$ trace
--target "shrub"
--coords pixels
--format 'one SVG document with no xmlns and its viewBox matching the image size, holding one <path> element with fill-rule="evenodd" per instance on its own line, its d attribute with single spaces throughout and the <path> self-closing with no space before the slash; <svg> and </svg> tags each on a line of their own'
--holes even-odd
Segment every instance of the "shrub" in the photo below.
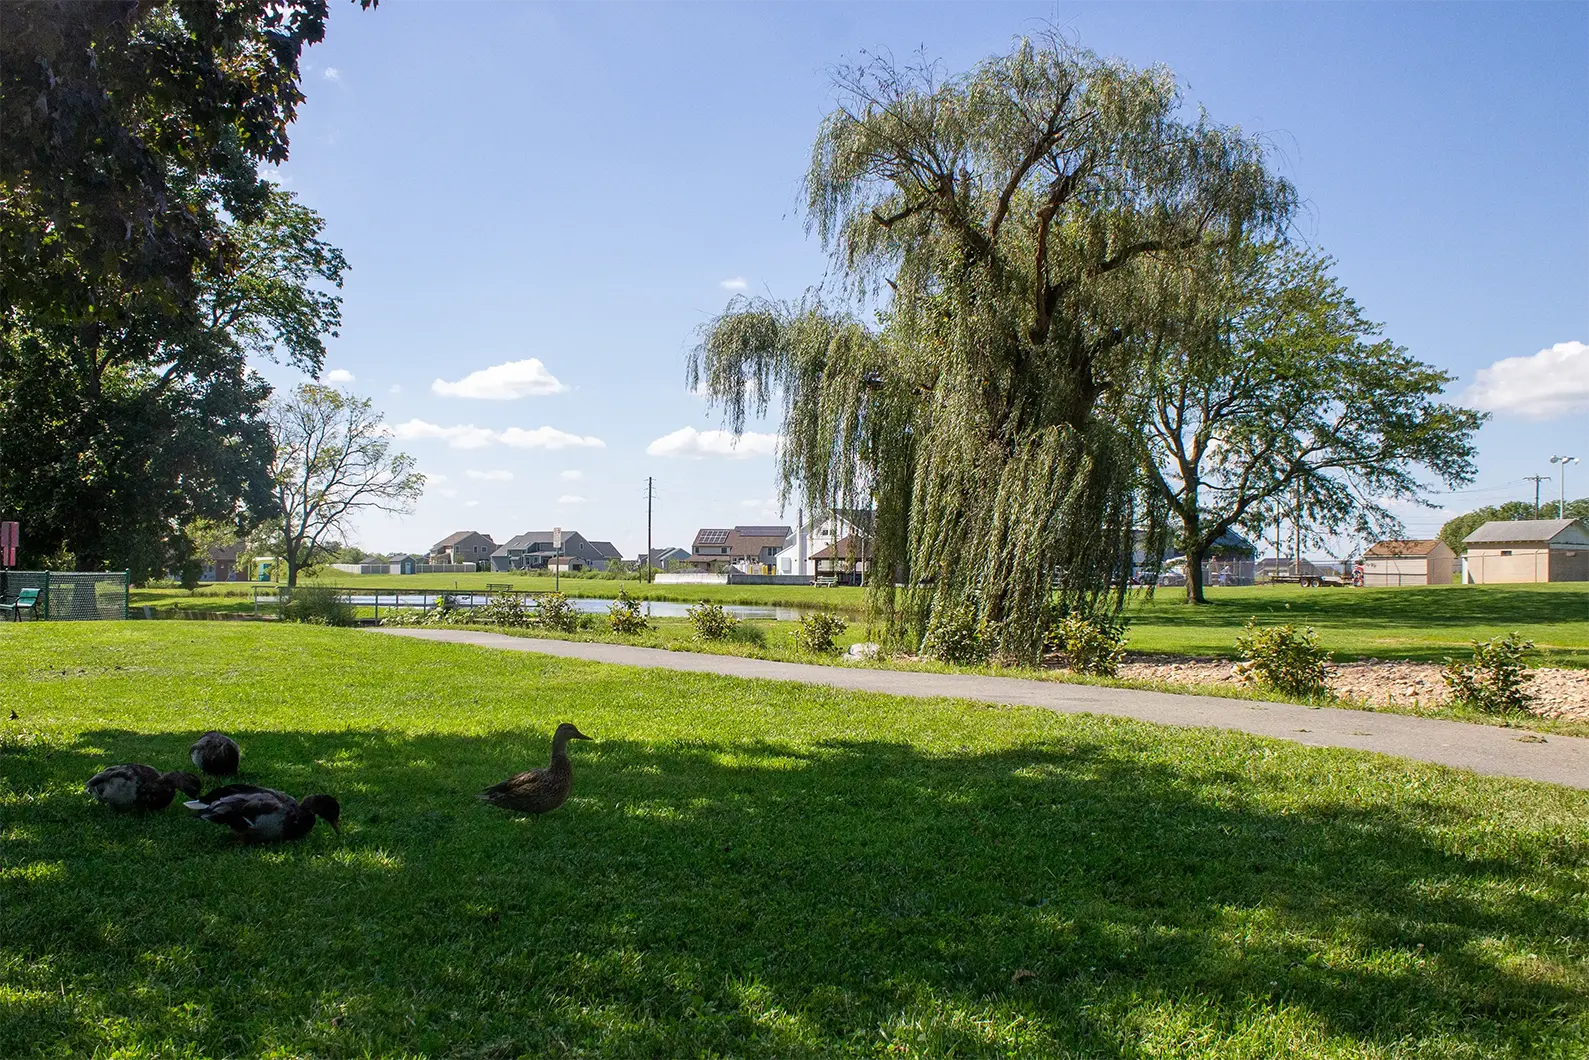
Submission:
<svg viewBox="0 0 1589 1060">
<path fill-rule="evenodd" d="M 535 616 L 530 609 L 526 607 L 522 595 L 502 593 L 493 596 L 487 604 L 474 610 L 468 621 L 509 627 L 522 628 L 530 625 Z"/>
<path fill-rule="evenodd" d="M 641 602 L 628 595 L 626 590 L 621 588 L 617 597 L 609 608 L 609 623 L 613 632 L 622 635 L 634 635 L 643 632 L 649 628 L 649 624 L 643 612 Z"/>
<path fill-rule="evenodd" d="M 974 606 L 965 604 L 941 617 L 923 640 L 922 654 L 946 663 L 973 665 L 986 662 L 991 654 L 991 644 L 986 623 L 978 621 Z"/>
<path fill-rule="evenodd" d="M 1289 696 L 1305 698 L 1321 697 L 1328 694 L 1329 665 L 1331 654 L 1320 649 L 1315 631 L 1309 626 L 1299 630 L 1291 624 L 1273 627 L 1260 627 L 1250 618 L 1244 633 L 1238 636 L 1236 646 L 1244 661 L 1234 668 L 1238 679 Z"/>
<path fill-rule="evenodd" d="M 833 654 L 837 649 L 835 641 L 847 628 L 847 622 L 837 615 L 826 612 L 814 612 L 801 615 L 797 627 L 792 636 L 792 641 L 797 650 L 812 654 Z"/>
<path fill-rule="evenodd" d="M 341 590 L 320 586 L 301 586 L 281 590 L 284 599 L 278 604 L 278 613 L 283 620 L 310 624 L 330 626 L 351 626 L 355 624 L 355 611 L 352 605 L 342 599 Z"/>
<path fill-rule="evenodd" d="M 580 616 L 573 601 L 559 591 L 542 595 L 538 598 L 535 619 L 536 624 L 547 629 L 567 633 L 577 632 L 580 625 Z"/>
<path fill-rule="evenodd" d="M 1120 618 L 1106 615 L 1087 616 L 1076 612 L 1066 616 L 1049 630 L 1046 640 L 1049 647 L 1063 656 L 1066 668 L 1076 673 L 1114 677 L 1124 656 L 1128 624 Z"/>
<path fill-rule="evenodd" d="M 740 623 L 735 619 L 719 604 L 711 602 L 702 602 L 688 608 L 687 614 L 692 624 L 696 639 L 706 641 L 728 640 Z"/>
<path fill-rule="evenodd" d="M 1473 642 L 1473 662 L 1467 663 L 1448 658 L 1443 677 L 1455 700 L 1481 711 L 1496 713 L 1525 710 L 1532 696 L 1526 686 L 1533 678 L 1523 657 L 1536 646 L 1514 632 L 1491 640 Z"/>
</svg>

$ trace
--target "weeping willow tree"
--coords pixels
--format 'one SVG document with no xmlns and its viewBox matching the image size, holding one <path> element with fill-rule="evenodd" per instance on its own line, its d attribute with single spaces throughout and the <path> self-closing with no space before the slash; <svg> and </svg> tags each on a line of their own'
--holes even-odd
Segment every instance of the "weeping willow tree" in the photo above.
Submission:
<svg viewBox="0 0 1589 1060">
<path fill-rule="evenodd" d="M 1284 225 L 1295 200 L 1290 186 L 1269 172 L 1261 143 L 1185 110 L 1172 72 L 1109 62 L 1050 34 L 951 78 L 926 62 L 901 66 L 878 56 L 835 72 L 839 103 L 820 126 L 806 180 L 808 223 L 835 261 L 837 299 L 813 293 L 794 304 L 740 297 L 706 326 L 688 364 L 688 382 L 721 408 L 734 432 L 778 403 L 782 410 L 781 490 L 819 512 L 835 507 L 874 507 L 873 601 L 898 636 L 918 636 L 970 605 L 1009 658 L 1032 658 L 1055 611 L 1118 606 L 1137 526 L 1159 521 L 1142 507 L 1140 404 L 1131 397 L 1147 331 L 1180 286 L 1195 283 L 1199 252 Z"/>
</svg>

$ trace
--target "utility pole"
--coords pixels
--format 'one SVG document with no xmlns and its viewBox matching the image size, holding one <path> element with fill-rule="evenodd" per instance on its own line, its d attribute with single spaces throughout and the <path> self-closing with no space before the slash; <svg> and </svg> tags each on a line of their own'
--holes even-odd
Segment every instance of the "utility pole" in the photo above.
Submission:
<svg viewBox="0 0 1589 1060">
<path fill-rule="evenodd" d="M 1525 476 L 1524 481 L 1534 481 L 1536 489 L 1535 512 L 1535 520 L 1539 519 L 1540 513 L 1540 485 L 1542 481 L 1550 480 L 1550 476 L 1534 475 L 1536 476 Z"/>
<path fill-rule="evenodd" d="M 644 579 L 649 584 L 652 580 L 651 568 L 653 555 L 652 534 L 652 518 L 654 491 L 654 478 L 648 475 L 647 484 L 647 544 Z"/>
</svg>

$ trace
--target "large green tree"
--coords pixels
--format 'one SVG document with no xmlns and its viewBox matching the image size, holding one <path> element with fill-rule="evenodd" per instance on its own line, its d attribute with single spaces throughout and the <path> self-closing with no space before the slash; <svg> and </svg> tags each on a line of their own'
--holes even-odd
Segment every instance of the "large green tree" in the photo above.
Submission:
<svg viewBox="0 0 1589 1060">
<path fill-rule="evenodd" d="M 1421 470 L 1450 487 L 1473 479 L 1473 435 L 1485 416 L 1439 400 L 1453 377 L 1415 359 L 1381 335 L 1331 273 L 1330 259 L 1286 246 L 1235 246 L 1209 254 L 1199 279 L 1165 301 L 1164 319 L 1151 336 L 1139 384 L 1144 407 L 1144 466 L 1149 482 L 1170 511 L 1178 543 L 1187 556 L 1187 599 L 1203 603 L 1202 562 L 1216 541 L 1233 527 L 1255 527 L 1268 511 L 1285 508 L 1317 533 L 1350 533 L 1366 538 L 1400 533 L 1391 503 L 1422 499 Z"/>
<path fill-rule="evenodd" d="M 334 309 L 306 278 L 336 282 L 341 258 L 318 241 L 319 220 L 286 200 L 255 172 L 258 164 L 287 158 L 289 126 L 304 98 L 298 82 L 301 49 L 323 39 L 327 0 L 13 0 L 0 6 L 0 440 L 0 508 L 23 521 L 25 550 L 32 558 L 71 552 L 80 566 L 126 565 L 145 573 L 170 562 L 170 528 L 194 517 L 218 518 L 268 501 L 268 439 L 259 416 L 268 391 L 244 359 L 269 347 L 314 373 L 323 354 L 317 335 L 334 323 Z"/>
<path fill-rule="evenodd" d="M 70 554 L 80 569 L 128 568 L 140 577 L 182 564 L 191 550 L 180 529 L 196 518 L 245 523 L 271 511 L 269 436 L 264 419 L 269 386 L 249 368 L 249 355 L 279 355 L 314 371 L 324 358 L 323 337 L 338 327 L 343 255 L 321 239 L 322 220 L 281 189 L 271 188 L 255 220 L 226 222 L 221 230 L 233 251 L 216 269 L 199 271 L 195 299 L 180 317 L 159 309 L 118 311 L 87 335 L 77 328 L 11 317 L 0 334 L 0 510 L 22 521 L 27 561 Z"/>
<path fill-rule="evenodd" d="M 1128 566 L 1141 489 L 1131 382 L 1141 335 L 1165 286 L 1178 284 L 1206 249 L 1280 227 L 1293 207 L 1293 190 L 1269 172 L 1261 143 L 1186 110 L 1171 72 L 1106 61 L 1051 34 L 947 78 L 930 63 L 901 67 L 882 57 L 837 71 L 840 104 L 820 125 L 806 181 L 809 223 L 833 257 L 841 288 L 836 306 L 812 295 L 799 306 L 741 299 L 706 327 L 689 366 L 690 381 L 723 407 L 734 430 L 779 401 L 783 417 L 781 485 L 813 507 L 876 505 L 874 598 L 897 632 L 919 635 L 970 600 L 1006 655 L 1029 658 L 1038 652 L 1057 582 L 1062 607 L 1095 607 Z M 876 296 L 882 306 L 876 327 L 849 310 Z"/>
</svg>

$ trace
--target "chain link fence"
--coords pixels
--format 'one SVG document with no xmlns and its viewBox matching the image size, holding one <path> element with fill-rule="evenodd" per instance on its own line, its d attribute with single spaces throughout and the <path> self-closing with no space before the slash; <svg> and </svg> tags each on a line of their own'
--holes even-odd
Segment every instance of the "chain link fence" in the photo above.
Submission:
<svg viewBox="0 0 1589 1060">
<path fill-rule="evenodd" d="M 129 579 L 128 572 L 67 572 L 11 570 L 0 572 L 0 598 L 13 601 L 21 590 L 31 588 L 42 589 L 34 614 L 37 619 L 62 620 L 121 620 L 127 618 Z"/>
</svg>

